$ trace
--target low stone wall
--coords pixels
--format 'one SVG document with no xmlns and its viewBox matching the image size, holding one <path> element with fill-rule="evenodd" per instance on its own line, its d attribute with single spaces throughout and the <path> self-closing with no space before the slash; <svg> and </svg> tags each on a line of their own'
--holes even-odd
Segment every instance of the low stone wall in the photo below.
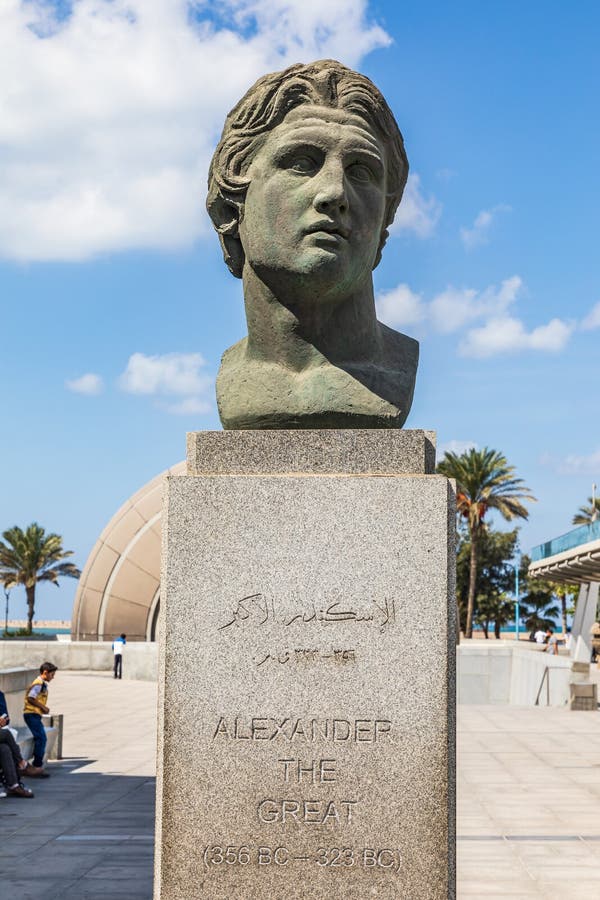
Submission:
<svg viewBox="0 0 600 900">
<path fill-rule="evenodd" d="M 569 699 L 569 684 L 572 678 L 570 657 L 546 654 L 536 647 L 520 646 L 516 642 L 504 641 L 478 641 L 462 642 L 458 648 L 457 663 L 458 702 L 465 704 L 507 704 L 525 706 L 533 706 L 540 690 L 539 705 L 565 706 Z M 547 668 L 549 689 L 546 682 L 541 683 Z"/>
<path fill-rule="evenodd" d="M 110 642 L 15 641 L 0 640 L 0 669 L 23 667 L 35 669 L 33 677 L 38 674 L 40 664 L 47 660 L 53 662 L 59 669 L 81 671 L 111 671 L 113 667 L 113 654 Z M 123 678 L 134 680 L 157 680 L 157 647 L 155 643 L 137 642 L 127 644 L 123 658 Z"/>
<path fill-rule="evenodd" d="M 39 673 L 39 668 L 6 667 L 6 669 L 0 660 L 0 691 L 4 694 L 11 722 L 11 727 L 18 729 L 24 727 L 23 710 L 25 691 Z"/>
<path fill-rule="evenodd" d="M 569 683 L 572 679 L 570 658 L 541 652 L 537 647 L 519 646 L 510 641 L 476 641 L 462 642 L 458 648 L 457 665 L 458 702 L 466 704 L 493 704 L 534 705 L 545 669 L 550 667 L 550 706 L 565 706 L 569 699 Z M 112 671 L 113 655 L 110 642 L 84 642 L 0 641 L 0 669 L 24 667 L 31 670 L 31 680 L 37 675 L 40 663 L 48 658 L 63 670 Z M 127 643 L 123 664 L 123 678 L 134 680 L 157 680 L 158 650 L 156 643 Z M 29 682 L 23 675 L 15 676 L 19 681 L 17 705 L 22 705 L 22 693 Z M 540 706 L 548 703 L 545 683 L 540 696 Z M 20 708 L 15 709 L 20 718 Z"/>
</svg>

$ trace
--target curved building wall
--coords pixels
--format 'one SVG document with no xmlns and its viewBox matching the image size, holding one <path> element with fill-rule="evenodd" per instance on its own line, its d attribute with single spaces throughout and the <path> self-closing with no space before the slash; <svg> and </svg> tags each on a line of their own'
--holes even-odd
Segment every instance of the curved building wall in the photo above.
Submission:
<svg viewBox="0 0 600 900">
<path fill-rule="evenodd" d="M 101 534 L 87 560 L 79 582 L 72 615 L 72 640 L 111 640 L 120 633 L 125 632 L 129 640 L 155 640 L 160 589 L 162 483 L 165 475 L 184 475 L 185 463 L 181 462 L 151 480 L 128 500 L 115 514 Z"/>
</svg>

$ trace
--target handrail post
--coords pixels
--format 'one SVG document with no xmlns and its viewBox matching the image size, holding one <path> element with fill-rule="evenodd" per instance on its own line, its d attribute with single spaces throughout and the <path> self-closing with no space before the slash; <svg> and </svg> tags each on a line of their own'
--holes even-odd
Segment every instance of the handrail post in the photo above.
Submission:
<svg viewBox="0 0 600 900">
<path fill-rule="evenodd" d="M 547 705 L 550 706 L 549 681 L 549 666 L 546 665 L 544 671 L 540 684 L 534 705 L 536 706 L 539 705 L 539 701 L 542 690 L 544 684 L 544 680 L 546 680 L 547 688 Z"/>
</svg>

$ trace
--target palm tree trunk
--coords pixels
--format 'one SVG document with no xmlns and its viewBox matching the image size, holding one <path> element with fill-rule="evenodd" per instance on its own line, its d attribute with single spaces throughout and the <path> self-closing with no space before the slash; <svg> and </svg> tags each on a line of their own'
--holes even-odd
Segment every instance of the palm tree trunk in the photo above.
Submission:
<svg viewBox="0 0 600 900">
<path fill-rule="evenodd" d="M 32 635 L 32 625 L 35 607 L 35 584 L 31 586 L 26 586 L 26 592 L 28 612 L 27 621 L 27 633 Z"/>
<path fill-rule="evenodd" d="M 567 619 L 566 594 L 562 593 L 564 594 L 560 597 L 561 604 L 562 626 L 563 635 L 567 636 Z"/>
<path fill-rule="evenodd" d="M 472 638 L 473 622 L 477 572 L 477 539 L 478 537 L 477 530 L 474 526 L 471 531 L 470 566 L 466 624 L 465 638 Z"/>
</svg>

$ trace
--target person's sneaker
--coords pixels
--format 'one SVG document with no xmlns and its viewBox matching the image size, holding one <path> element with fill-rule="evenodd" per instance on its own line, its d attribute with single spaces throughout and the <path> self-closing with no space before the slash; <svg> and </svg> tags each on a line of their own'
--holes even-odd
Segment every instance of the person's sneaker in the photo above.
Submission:
<svg viewBox="0 0 600 900">
<path fill-rule="evenodd" d="M 8 797 L 7 796 L 7 794 L 3 787 L 0 786 L 0 799 Z"/>
<path fill-rule="evenodd" d="M 26 788 L 21 784 L 20 784 L 15 787 L 7 789 L 7 793 L 8 797 L 34 798 L 33 792 L 30 789 Z"/>
</svg>

